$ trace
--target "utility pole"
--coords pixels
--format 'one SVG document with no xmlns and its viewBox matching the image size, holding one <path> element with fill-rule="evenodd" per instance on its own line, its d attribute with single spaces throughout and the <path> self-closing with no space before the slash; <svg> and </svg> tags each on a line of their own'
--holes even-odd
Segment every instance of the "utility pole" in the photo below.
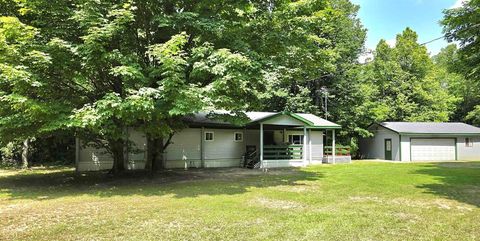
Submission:
<svg viewBox="0 0 480 241">
<path fill-rule="evenodd" d="M 328 120 L 328 115 L 329 117 L 328 110 L 328 101 L 329 93 L 327 88 L 326 87 L 322 87 L 320 90 L 323 95 L 324 98 L 323 105 L 324 103 L 323 107 L 325 114 L 324 112 L 325 116 L 325 119 Z"/>
</svg>

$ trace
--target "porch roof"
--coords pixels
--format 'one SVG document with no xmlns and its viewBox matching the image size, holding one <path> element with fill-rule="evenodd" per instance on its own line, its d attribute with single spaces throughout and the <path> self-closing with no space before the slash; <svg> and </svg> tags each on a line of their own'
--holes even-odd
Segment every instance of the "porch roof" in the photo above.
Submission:
<svg viewBox="0 0 480 241">
<path fill-rule="evenodd" d="M 197 124 L 208 125 L 223 126 L 228 127 L 251 126 L 257 124 L 283 116 L 287 116 L 301 123 L 294 126 L 301 127 L 305 126 L 310 129 L 339 129 L 342 127 L 339 125 L 312 114 L 302 113 L 280 112 L 246 112 L 244 113 L 248 119 L 247 123 L 244 125 L 236 125 L 229 122 L 222 118 L 215 118 L 215 115 L 228 115 L 228 112 L 222 111 L 213 111 L 209 112 L 200 112 L 196 114 L 189 118 L 189 122 Z"/>
</svg>

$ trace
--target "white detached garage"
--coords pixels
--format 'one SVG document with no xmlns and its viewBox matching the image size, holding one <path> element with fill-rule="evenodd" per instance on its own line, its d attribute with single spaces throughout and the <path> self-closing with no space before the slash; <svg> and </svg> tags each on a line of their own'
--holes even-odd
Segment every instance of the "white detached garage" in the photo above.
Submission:
<svg viewBox="0 0 480 241">
<path fill-rule="evenodd" d="M 373 133 L 372 137 L 361 140 L 360 145 L 360 151 L 365 158 L 390 160 L 399 161 L 442 161 L 465 160 L 480 160 L 480 128 L 475 127 L 464 123 L 443 123 L 421 122 L 384 122 L 372 124 L 368 129 Z"/>
</svg>

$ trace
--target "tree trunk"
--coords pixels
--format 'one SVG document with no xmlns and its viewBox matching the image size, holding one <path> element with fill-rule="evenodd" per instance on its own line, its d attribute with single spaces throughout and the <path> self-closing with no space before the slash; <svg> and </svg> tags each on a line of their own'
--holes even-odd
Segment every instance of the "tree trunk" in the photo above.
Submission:
<svg viewBox="0 0 480 241">
<path fill-rule="evenodd" d="M 146 167 L 144 167 L 152 173 L 156 172 L 159 168 L 163 168 L 163 164 L 159 163 L 161 160 L 161 154 L 163 151 L 163 139 L 161 138 L 156 138 L 149 136 L 147 138 L 147 158 Z"/>
<path fill-rule="evenodd" d="M 29 140 L 27 139 L 25 139 L 23 143 L 22 149 L 21 160 L 22 162 L 22 166 L 21 164 L 22 169 L 26 169 L 28 168 L 28 164 L 29 148 Z"/>
<path fill-rule="evenodd" d="M 147 134 L 146 138 L 147 142 L 147 153 L 145 166 L 145 170 L 153 171 L 152 170 L 153 160 L 157 159 L 156 158 L 156 154 L 157 152 L 155 142 L 151 135 Z"/>
<path fill-rule="evenodd" d="M 172 132 L 172 135 L 171 133 L 165 142 L 163 138 L 157 138 L 150 136 L 152 135 L 147 135 L 147 159 L 145 167 L 145 169 L 150 171 L 152 174 L 157 171 L 157 170 L 166 168 L 166 166 L 164 158 L 164 152 L 167 147 L 171 144 L 171 140 L 174 134 Z"/>
<path fill-rule="evenodd" d="M 125 163 L 124 165 L 125 157 L 125 142 L 122 140 L 115 140 L 113 141 L 109 141 L 110 146 L 113 157 L 113 166 L 110 172 L 112 174 L 118 174 L 124 171 L 125 169 Z"/>
</svg>

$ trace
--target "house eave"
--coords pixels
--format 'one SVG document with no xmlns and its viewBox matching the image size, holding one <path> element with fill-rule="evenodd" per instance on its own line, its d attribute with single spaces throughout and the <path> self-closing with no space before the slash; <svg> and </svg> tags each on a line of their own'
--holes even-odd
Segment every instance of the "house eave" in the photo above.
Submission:
<svg viewBox="0 0 480 241">
<path fill-rule="evenodd" d="M 431 133 L 413 132 L 396 132 L 402 135 L 415 136 L 427 136 L 425 135 L 432 136 L 480 136 L 480 133 Z"/>
</svg>

